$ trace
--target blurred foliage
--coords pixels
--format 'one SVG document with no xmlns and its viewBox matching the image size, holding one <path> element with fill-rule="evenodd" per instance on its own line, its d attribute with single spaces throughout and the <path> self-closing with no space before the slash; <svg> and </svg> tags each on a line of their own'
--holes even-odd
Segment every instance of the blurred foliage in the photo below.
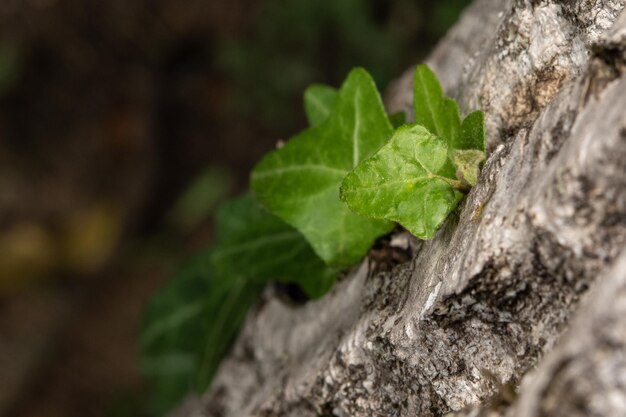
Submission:
<svg viewBox="0 0 626 417">
<path fill-rule="evenodd" d="M 298 99 L 305 86 L 317 82 L 338 85 L 344 75 L 355 66 L 365 67 L 373 76 L 380 87 L 384 87 L 408 65 L 417 63 L 456 19 L 470 0 L 444 0 L 437 2 L 410 0 L 377 1 L 373 0 L 268 0 L 257 11 L 256 24 L 250 33 L 237 39 L 224 40 L 219 49 L 219 64 L 224 72 L 236 86 L 237 91 L 231 104 L 239 115 L 256 115 L 263 124 L 279 129 L 294 129 L 300 117 L 292 104 Z"/>
<path fill-rule="evenodd" d="M 391 79 L 397 66 L 400 47 L 398 39 L 375 20 L 370 2 L 359 0 L 270 0 L 258 11 L 257 24 L 250 38 L 223 43 L 221 50 L 221 63 L 226 73 L 233 79 L 239 91 L 234 107 L 241 112 L 259 112 L 262 121 L 272 126 L 294 126 L 290 120 L 296 116 L 291 109 L 294 96 L 301 94 L 303 87 L 317 80 L 336 84 L 349 69 L 355 66 L 363 66 L 371 70 L 377 80 L 384 83 Z"/>
<path fill-rule="evenodd" d="M 257 297 L 261 286 L 236 276 L 227 277 L 216 275 L 208 260 L 211 252 L 204 251 L 193 258 L 153 298 L 147 308 L 140 335 L 140 344 L 142 349 L 141 368 L 149 384 L 150 391 L 146 405 L 149 415 L 163 415 L 181 400 L 187 392 L 194 389 L 203 392 L 236 334 L 250 306 Z"/>
<path fill-rule="evenodd" d="M 267 282 L 277 281 L 298 283 L 310 297 L 318 297 L 324 294 L 335 280 L 338 271 L 326 267 L 313 251 L 302 235 L 290 226 L 260 207 L 252 195 L 246 194 L 222 205 L 216 216 L 216 236 L 214 248 L 201 252 L 190 260 L 170 282 L 160 289 L 149 304 L 141 327 L 140 338 L 142 371 L 150 385 L 147 400 L 148 411 L 161 415 L 176 404 L 192 389 L 201 394 L 206 390 L 249 308 Z"/>
<path fill-rule="evenodd" d="M 6 92 L 16 81 L 19 74 L 20 67 L 19 60 L 18 50 L 12 46 L 0 44 L 0 95 Z"/>
<path fill-rule="evenodd" d="M 231 192 L 234 187 L 234 179 L 232 173 L 224 167 L 214 166 L 210 166 L 200 173 L 183 192 L 171 210 L 168 215 L 168 222 L 176 229 L 184 233 L 191 231 L 211 216 L 219 203 Z"/>
<path fill-rule="evenodd" d="M 458 18 L 461 11 L 469 4 L 469 0 L 440 0 L 434 5 L 432 14 L 426 22 L 427 26 L 427 30 L 438 38 L 444 35 L 447 31 Z"/>
<path fill-rule="evenodd" d="M 104 265 L 116 248 L 122 232 L 121 218 L 118 210 L 106 204 L 99 204 L 84 210 L 68 218 L 61 244 L 64 251 L 64 263 L 66 267 L 78 272 L 92 272 Z"/>
<path fill-rule="evenodd" d="M 67 216 L 65 223 L 56 230 L 34 222 L 21 222 L 13 225 L 0 236 L 0 295 L 10 294 L 47 279 L 52 270 L 77 273 L 88 273 L 97 270 L 107 262 L 115 249 L 121 234 L 121 224 L 118 211 L 106 204 L 96 204 L 91 207 L 76 211 Z"/>
<path fill-rule="evenodd" d="M 57 259 L 55 243 L 49 232 L 37 224 L 30 222 L 21 222 L 13 225 L 0 236 L 0 295 L 10 294 L 41 280 L 52 267 L 56 265 Z"/>
<path fill-rule="evenodd" d="M 203 344 L 195 337 L 206 333 L 205 325 L 207 321 L 197 319 L 207 315 L 205 299 L 211 295 L 211 276 L 207 271 L 208 263 L 204 261 L 206 255 L 198 254 L 164 286 L 150 302 L 146 310 L 140 336 L 140 343 L 142 350 L 141 369 L 149 384 L 150 392 L 147 399 L 147 407 L 150 414 L 160 415 L 167 411 L 181 396 L 192 389 L 191 377 Z"/>
<path fill-rule="evenodd" d="M 105 417 L 137 417 L 148 416 L 144 410 L 142 410 L 142 402 L 137 396 L 127 392 L 120 393 L 115 393 L 113 397 L 104 412 Z"/>
</svg>

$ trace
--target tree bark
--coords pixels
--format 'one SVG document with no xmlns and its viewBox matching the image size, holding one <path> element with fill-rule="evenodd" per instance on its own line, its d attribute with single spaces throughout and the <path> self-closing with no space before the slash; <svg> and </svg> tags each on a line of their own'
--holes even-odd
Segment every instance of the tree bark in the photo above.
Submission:
<svg viewBox="0 0 626 417">
<path fill-rule="evenodd" d="M 191 398 L 177 413 L 184 416 L 440 416 L 449 413 L 461 416 L 626 416 L 626 252 L 622 252 L 626 237 L 626 15 L 623 1 L 599 0 L 568 1 L 476 0 L 427 61 L 464 111 L 479 108 L 485 110 L 489 155 L 479 181 L 434 241 L 420 242 L 401 232 L 390 241 L 391 250 L 409 250 L 411 259 L 386 270 L 386 262 L 371 257 L 346 275 L 325 298 L 299 307 L 286 304 L 269 289 L 251 313 L 230 355 L 223 363 L 210 390 L 201 398 Z M 406 110 L 410 115 L 412 74 L 409 70 L 387 92 L 388 110 Z"/>
</svg>

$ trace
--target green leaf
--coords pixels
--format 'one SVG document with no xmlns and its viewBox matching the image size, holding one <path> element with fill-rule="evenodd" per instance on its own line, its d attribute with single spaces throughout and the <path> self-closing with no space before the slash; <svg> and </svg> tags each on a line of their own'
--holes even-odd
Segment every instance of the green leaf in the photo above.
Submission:
<svg viewBox="0 0 626 417">
<path fill-rule="evenodd" d="M 222 206 L 217 215 L 216 246 L 211 256 L 211 260 L 216 271 L 225 276 L 244 276 L 251 280 L 263 283 L 269 281 L 291 282 L 299 284 L 309 296 L 316 298 L 326 293 L 336 278 L 338 271 L 327 267 L 315 253 L 302 235 L 298 231 L 264 209 L 259 205 L 252 195 L 247 194 Z"/>
<path fill-rule="evenodd" d="M 457 168 L 457 176 L 460 180 L 465 181 L 472 186 L 477 184 L 479 172 L 480 172 L 480 165 L 485 159 L 485 154 L 483 151 L 475 150 L 456 150 L 454 154 L 454 162 Z"/>
<path fill-rule="evenodd" d="M 244 277 L 226 277 L 216 276 L 214 290 L 210 292 L 208 302 L 210 314 L 204 317 L 207 326 L 203 334 L 206 338 L 199 357 L 199 361 L 194 378 L 194 387 L 197 392 L 202 393 L 207 389 L 223 357 L 227 353 L 245 318 L 249 309 L 257 299 L 263 285 L 249 281 Z"/>
<path fill-rule="evenodd" d="M 206 251 L 191 259 L 184 268 L 159 290 L 147 307 L 140 332 L 140 344 L 142 352 L 141 369 L 151 388 L 147 407 L 152 414 L 161 415 L 170 410 L 192 389 L 202 392 L 208 385 L 218 365 L 234 338 L 247 311 L 258 295 L 261 286 L 238 277 L 224 277 L 216 275 L 209 265 L 210 252 Z"/>
<path fill-rule="evenodd" d="M 456 207 L 462 195 L 455 187 L 464 189 L 464 185 L 453 177 L 447 176 L 446 168 L 448 151 L 446 142 L 418 124 L 402 126 L 394 134 L 388 144 L 382 147 L 379 152 L 356 167 L 344 180 L 341 189 L 341 197 L 353 211 L 375 218 L 396 221 L 422 240 L 432 238 L 449 213 Z"/>
<path fill-rule="evenodd" d="M 338 96 L 337 90 L 329 86 L 318 84 L 313 84 L 306 89 L 304 95 L 304 106 L 308 121 L 311 126 L 315 126 L 326 120 L 329 116 L 337 100 Z"/>
<path fill-rule="evenodd" d="M 466 116 L 462 123 L 461 130 L 461 135 L 458 142 L 454 145 L 455 149 L 466 150 L 474 150 L 485 151 L 485 141 L 484 118 L 484 113 L 481 111 L 475 111 Z"/>
<path fill-rule="evenodd" d="M 415 122 L 425 127 L 431 132 L 445 139 L 449 145 L 454 146 L 458 139 L 460 131 L 461 122 L 459 109 L 457 103 L 453 100 L 445 96 L 441 87 L 434 73 L 425 65 L 422 64 L 417 66 L 414 78 L 414 100 Z"/>
<path fill-rule="evenodd" d="M 351 72 L 341 88 L 332 114 L 326 121 L 293 137 L 284 147 L 269 154 L 256 166 L 252 174 L 251 185 L 260 202 L 272 212 L 300 231 L 310 243 L 315 251 L 327 264 L 337 266 L 349 266 L 364 256 L 376 238 L 392 229 L 393 223 L 368 219 L 351 212 L 339 199 L 339 187 L 345 175 L 363 160 L 369 157 L 386 143 L 392 132 L 392 128 L 373 80 L 364 69 L 356 69 Z"/>
<path fill-rule="evenodd" d="M 389 119 L 394 129 L 396 129 L 401 126 L 407 123 L 406 113 L 403 111 L 399 111 L 389 115 Z"/>
</svg>

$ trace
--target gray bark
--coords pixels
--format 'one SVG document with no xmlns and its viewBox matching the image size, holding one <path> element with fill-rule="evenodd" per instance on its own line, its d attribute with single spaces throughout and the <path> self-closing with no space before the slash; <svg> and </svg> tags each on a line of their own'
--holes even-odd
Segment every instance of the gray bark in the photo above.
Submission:
<svg viewBox="0 0 626 417">
<path fill-rule="evenodd" d="M 298 307 L 287 305 L 269 290 L 251 313 L 229 357 L 223 363 L 209 392 L 200 399 L 190 399 L 178 415 L 195 416 L 437 416 L 453 413 L 458 415 L 539 416 L 626 416 L 626 252 L 622 253 L 626 237 L 626 15 L 623 1 L 520 1 L 476 0 L 427 61 L 465 111 L 480 108 L 485 110 L 490 153 L 479 182 L 433 241 L 419 242 L 402 233 L 392 240 L 392 246 L 408 245 L 411 259 L 387 271 L 379 261 L 369 259 L 349 273 L 324 299 Z M 411 75 L 409 71 L 388 91 L 387 104 L 390 110 L 411 109 Z"/>
</svg>

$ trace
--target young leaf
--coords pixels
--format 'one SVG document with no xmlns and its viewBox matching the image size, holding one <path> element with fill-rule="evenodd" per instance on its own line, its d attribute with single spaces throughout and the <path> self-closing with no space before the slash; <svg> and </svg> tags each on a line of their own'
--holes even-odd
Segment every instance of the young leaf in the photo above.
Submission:
<svg viewBox="0 0 626 417">
<path fill-rule="evenodd" d="M 450 155 L 457 149 L 472 149 L 485 151 L 484 127 L 484 113 L 480 111 L 471 112 L 461 123 L 459 108 L 455 101 L 445 96 L 441 87 L 434 73 L 426 65 L 422 64 L 417 66 L 414 78 L 414 100 L 415 122 L 424 126 L 431 132 L 445 139 L 449 146 Z"/>
<path fill-rule="evenodd" d="M 478 111 L 472 112 L 461 122 L 458 106 L 455 101 L 445 96 L 435 74 L 425 65 L 420 65 L 416 68 L 414 82 L 414 106 L 416 122 L 424 126 L 431 132 L 446 140 L 448 147 L 448 156 L 452 164 L 448 164 L 445 170 L 448 175 L 455 173 L 460 180 L 472 185 L 476 184 L 480 168 L 480 163 L 484 162 L 485 154 L 484 112 Z"/>
<path fill-rule="evenodd" d="M 209 266 L 209 251 L 196 256 L 169 282 L 157 293 L 148 305 L 140 331 L 140 344 L 142 352 L 141 368 L 151 388 L 151 396 L 148 401 L 148 407 L 151 414 L 162 415 L 174 406 L 193 388 L 201 392 L 206 388 L 221 359 L 226 352 L 240 325 L 249 307 L 258 295 L 261 286 L 236 277 L 227 278 L 216 275 Z"/>
<path fill-rule="evenodd" d="M 339 199 L 339 188 L 344 176 L 360 162 L 370 156 L 386 142 L 393 131 L 373 81 L 364 69 L 354 69 L 342 86 L 331 116 L 324 122 L 293 137 L 284 147 L 269 154 L 255 167 L 251 179 L 252 188 L 261 203 L 272 212 L 300 231 L 310 243 L 318 255 L 328 264 L 338 266 L 349 266 L 364 256 L 375 239 L 393 228 L 393 223 L 364 218 L 350 211 Z"/>
<path fill-rule="evenodd" d="M 446 168 L 448 151 L 446 142 L 418 124 L 402 126 L 394 134 L 388 143 L 373 156 L 360 164 L 346 176 L 341 188 L 341 197 L 353 211 L 375 218 L 391 220 L 398 222 L 416 236 L 423 239 L 431 239 L 449 213 L 456 207 L 462 195 L 456 188 L 464 189 L 466 185 L 452 177 L 447 176 Z"/>
<path fill-rule="evenodd" d="M 461 128 L 462 133 L 456 146 L 453 157 L 455 166 L 457 167 L 457 177 L 465 181 L 471 185 L 476 185 L 480 170 L 480 166 L 486 158 L 485 149 L 484 114 L 482 111 L 473 111 L 463 120 Z"/>
<path fill-rule="evenodd" d="M 456 150 L 454 153 L 454 162 L 457 169 L 457 176 L 460 180 L 464 181 L 473 186 L 477 184 L 479 172 L 480 172 L 480 165 L 485 159 L 485 153 L 478 150 Z"/>
<path fill-rule="evenodd" d="M 329 86 L 318 84 L 313 84 L 306 89 L 304 95 L 304 104 L 305 110 L 310 126 L 315 126 L 321 123 L 328 118 L 337 100 L 338 96 L 337 90 Z"/>
<path fill-rule="evenodd" d="M 247 194 L 222 206 L 216 216 L 216 245 L 210 259 L 216 271 L 225 276 L 244 276 L 251 280 L 263 283 L 269 281 L 291 282 L 299 284 L 309 296 L 316 298 L 325 294 L 333 283 L 337 275 L 337 271 L 326 266 L 316 254 L 302 235 L 292 227 L 260 207 L 252 195 Z"/>
<path fill-rule="evenodd" d="M 480 111 L 475 111 L 466 116 L 466 117 L 463 121 L 461 127 L 461 135 L 458 142 L 455 145 L 455 149 L 466 150 L 478 150 L 484 152 L 485 150 L 484 112 Z"/>
</svg>

